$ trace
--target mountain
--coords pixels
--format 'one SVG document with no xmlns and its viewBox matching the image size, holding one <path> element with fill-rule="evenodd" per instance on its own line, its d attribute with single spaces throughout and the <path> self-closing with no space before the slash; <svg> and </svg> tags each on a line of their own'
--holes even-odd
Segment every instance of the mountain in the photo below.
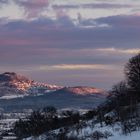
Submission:
<svg viewBox="0 0 140 140">
<path fill-rule="evenodd" d="M 58 89 L 62 88 L 62 87 L 54 85 L 52 85 L 44 83 L 35 82 L 32 80 L 31 80 L 24 76 L 17 74 L 13 72 L 6 72 L 2 74 L 0 74 L 0 96 L 15 95 L 24 95 L 33 94 L 44 93 L 57 90 Z"/>
<path fill-rule="evenodd" d="M 103 90 L 92 87 L 81 86 L 73 87 L 64 87 L 55 85 L 51 85 L 46 83 L 42 83 L 36 82 L 24 76 L 17 74 L 13 72 L 4 72 L 6 73 L 0 74 L 0 108 L 6 110 L 10 111 L 12 110 L 31 109 L 35 109 L 50 105 L 59 108 L 73 108 L 86 109 L 95 107 L 105 101 L 108 94 L 104 91 Z M 21 98 L 16 98 L 18 97 L 23 97 Z"/>
<path fill-rule="evenodd" d="M 52 85 L 45 83 L 36 82 L 24 76 L 17 74 L 13 72 L 6 72 L 2 74 L 0 74 L 0 96 L 6 95 L 19 94 L 31 94 L 33 95 L 42 93 L 42 94 L 50 92 L 55 92 L 56 90 L 56 94 L 62 92 L 78 95 L 92 95 L 99 94 L 104 95 L 106 94 L 103 90 L 92 87 L 81 86 L 73 87 L 65 87 L 54 85 Z"/>
<path fill-rule="evenodd" d="M 32 81 L 23 76 L 19 75 L 15 74 L 17 73 L 11 72 L 6 72 L 2 74 L 0 74 L 0 96 L 10 95 L 25 94 L 26 89 L 27 89 L 31 86 L 32 82 Z"/>
<path fill-rule="evenodd" d="M 104 91 L 103 90 L 92 87 L 81 86 L 77 86 L 75 87 L 65 87 L 61 89 L 56 91 L 57 92 L 64 92 L 77 95 L 84 95 L 82 96 L 91 95 L 96 95 L 107 96 L 108 94 Z"/>
<path fill-rule="evenodd" d="M 5 87 L 3 86 L 11 88 L 15 88 L 19 90 L 23 90 L 23 91 L 30 87 L 33 82 L 34 81 L 32 81 L 29 79 L 21 75 L 19 75 L 13 72 L 6 72 L 2 74 L 0 74 L 0 86 L 3 87 L 1 86 Z"/>
</svg>

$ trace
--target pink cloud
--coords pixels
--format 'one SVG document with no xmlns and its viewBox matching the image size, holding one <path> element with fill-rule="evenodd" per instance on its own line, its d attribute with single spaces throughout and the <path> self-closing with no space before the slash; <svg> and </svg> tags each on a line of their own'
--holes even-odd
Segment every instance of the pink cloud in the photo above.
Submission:
<svg viewBox="0 0 140 140">
<path fill-rule="evenodd" d="M 140 16 L 140 12 L 136 13 L 135 12 L 134 16 Z"/>
<path fill-rule="evenodd" d="M 47 0 L 35 0 L 25 1 L 17 0 L 16 2 L 21 6 L 25 8 L 25 11 L 28 18 L 30 18 L 38 16 L 43 9 L 44 8 L 48 6 L 49 5 L 49 1 Z"/>
</svg>

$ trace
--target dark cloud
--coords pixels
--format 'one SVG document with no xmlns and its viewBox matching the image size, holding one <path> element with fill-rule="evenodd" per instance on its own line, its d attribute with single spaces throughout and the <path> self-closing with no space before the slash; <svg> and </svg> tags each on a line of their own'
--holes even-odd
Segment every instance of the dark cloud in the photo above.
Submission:
<svg viewBox="0 0 140 140">
<path fill-rule="evenodd" d="M 16 46 L 14 45 L 21 46 L 25 45 L 40 46 L 50 48 L 63 48 L 67 49 L 69 48 L 74 49 L 85 48 L 99 48 L 97 47 L 104 48 L 114 47 L 125 48 L 130 48 L 133 46 L 137 48 L 140 44 L 139 39 L 140 33 L 140 29 L 138 25 L 139 23 L 139 17 L 130 17 L 114 16 L 116 17 L 111 17 L 101 18 L 97 20 L 93 21 L 98 25 L 106 23 L 111 27 L 97 27 L 99 26 L 92 28 L 83 28 L 89 25 L 92 25 L 92 22 L 88 20 L 86 21 L 82 21 L 82 28 L 74 25 L 72 21 L 67 17 L 62 17 L 56 20 L 54 20 L 47 18 L 43 18 L 36 20 L 25 22 L 27 21 L 13 21 L 3 25 L 2 24 L 0 28 L 1 30 L 0 37 L 1 35 L 1 46 L 6 45 L 10 46 L 11 45 Z M 125 27 L 124 19 L 128 17 L 128 22 L 128 23 Z"/>
<path fill-rule="evenodd" d="M 55 4 L 51 6 L 55 9 L 69 9 L 80 8 L 80 6 L 78 5 L 57 5 Z"/>
<path fill-rule="evenodd" d="M 9 2 L 9 0 L 0 0 L 0 3 L 5 4 Z"/>
<path fill-rule="evenodd" d="M 139 48 L 140 44 L 140 27 L 138 26 L 139 22 L 139 16 L 115 16 L 97 19 L 92 21 L 92 19 L 84 21 L 82 19 L 80 24 L 76 26 L 71 19 L 66 16 L 59 17 L 55 20 L 48 18 L 41 18 L 34 20 L 28 21 L 20 20 L 14 21 L 10 21 L 5 24 L 0 24 L 0 58 L 1 70 L 7 70 L 19 71 L 26 74 L 30 74 L 38 79 L 44 75 L 46 75 L 48 80 L 51 82 L 63 84 L 67 80 L 66 84 L 72 84 L 73 82 L 79 84 L 85 84 L 84 80 L 85 76 L 88 72 L 86 83 L 87 81 L 87 85 L 91 85 L 91 83 L 98 83 L 97 86 L 102 85 L 106 86 L 112 84 L 111 80 L 116 79 L 113 81 L 121 79 L 121 73 L 123 65 L 127 62 L 128 58 L 132 56 L 131 49 L 138 48 Z M 76 70 L 71 71 L 67 70 L 57 71 L 42 71 L 38 68 L 43 65 L 54 65 L 58 64 L 94 64 L 115 65 L 119 66 L 117 70 L 106 71 L 96 70 L 89 71 L 89 70 Z M 110 26 L 101 27 L 97 25 L 106 24 Z M 88 24 L 95 26 L 92 28 L 87 28 Z M 112 48 L 113 46 L 114 50 L 110 50 L 107 48 Z M 127 53 L 126 49 L 130 49 L 128 52 L 130 51 L 130 53 Z M 70 78 L 69 75 L 74 75 Z M 0 20 L 1 23 L 4 20 Z M 112 75 L 110 76 L 111 71 Z M 93 79 L 89 78 L 92 77 Z"/>
<path fill-rule="evenodd" d="M 130 15 L 119 15 L 117 16 L 113 16 L 102 18 L 97 19 L 96 21 L 98 24 L 105 23 L 115 27 L 132 28 L 130 27 L 139 28 L 140 22 L 140 16 Z"/>
<path fill-rule="evenodd" d="M 33 65 L 56 64 L 64 63 L 65 64 L 83 64 L 81 63 L 90 64 L 94 63 L 105 64 L 122 63 L 127 60 L 130 55 L 127 55 L 123 53 L 119 55 L 119 51 L 117 54 L 113 53 L 96 51 L 95 49 L 104 48 L 111 48 L 113 47 L 117 49 L 126 49 L 139 48 L 140 44 L 139 40 L 140 32 L 140 28 L 119 28 L 114 26 L 110 28 L 92 28 L 94 29 L 81 28 L 74 26 L 70 20 L 66 18 L 62 19 L 54 21 L 49 19 L 41 19 L 28 22 L 24 21 L 15 21 L 7 23 L 8 24 L 1 25 L 0 30 L 1 28 L 0 36 L 1 64 L 5 64 L 6 61 L 8 64 L 23 65 Z"/>
</svg>

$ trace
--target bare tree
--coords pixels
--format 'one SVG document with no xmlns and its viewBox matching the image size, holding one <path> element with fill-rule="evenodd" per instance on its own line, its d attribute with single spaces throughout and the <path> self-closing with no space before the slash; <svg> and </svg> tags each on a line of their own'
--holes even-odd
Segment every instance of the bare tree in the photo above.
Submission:
<svg viewBox="0 0 140 140">
<path fill-rule="evenodd" d="M 134 90 L 140 91 L 140 52 L 139 54 L 135 56 L 128 60 L 130 61 L 126 64 L 125 69 L 125 73 L 128 83 L 129 87 Z"/>
<path fill-rule="evenodd" d="M 112 90 L 110 92 L 116 97 L 126 94 L 128 89 L 127 86 L 126 82 L 124 81 L 122 81 L 112 87 Z"/>
</svg>

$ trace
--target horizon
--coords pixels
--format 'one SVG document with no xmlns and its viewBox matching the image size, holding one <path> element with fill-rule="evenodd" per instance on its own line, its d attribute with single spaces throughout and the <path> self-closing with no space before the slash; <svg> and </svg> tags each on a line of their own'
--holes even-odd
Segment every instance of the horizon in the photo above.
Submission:
<svg viewBox="0 0 140 140">
<path fill-rule="evenodd" d="M 90 86 L 107 90 L 111 89 L 111 86 L 124 79 L 124 67 L 130 58 L 140 52 L 140 8 L 139 10 L 140 0 L 125 0 L 125 2 L 121 0 L 80 0 L 76 2 L 73 0 L 0 0 L 0 74 L 9 71 L 18 73 L 36 81 L 65 86 Z"/>
</svg>

